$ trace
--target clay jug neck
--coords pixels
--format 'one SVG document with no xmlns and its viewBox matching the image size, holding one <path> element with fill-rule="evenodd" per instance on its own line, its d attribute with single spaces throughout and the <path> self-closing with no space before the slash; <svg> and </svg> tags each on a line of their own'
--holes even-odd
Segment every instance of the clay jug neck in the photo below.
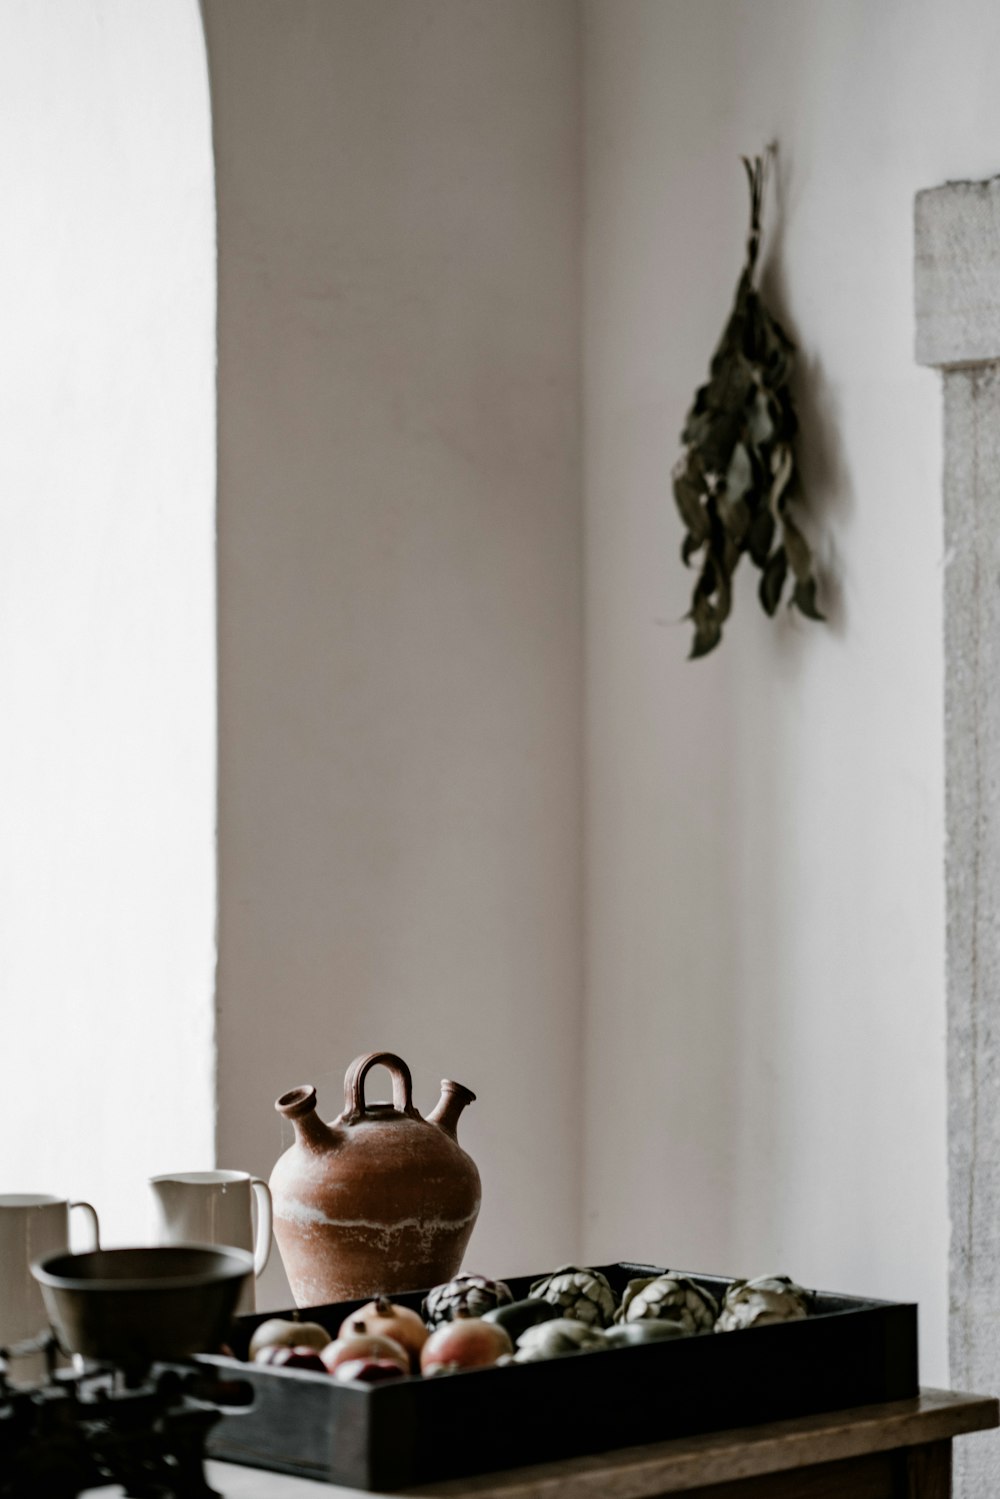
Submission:
<svg viewBox="0 0 1000 1499">
<path fill-rule="evenodd" d="M 310 1151 L 325 1152 L 333 1148 L 337 1142 L 337 1135 L 316 1113 L 317 1098 L 314 1086 L 302 1086 L 294 1089 L 282 1095 L 275 1103 L 276 1110 L 292 1122 L 298 1143 Z"/>
<path fill-rule="evenodd" d="M 427 1117 L 429 1123 L 435 1124 L 452 1136 L 456 1136 L 458 1118 L 466 1106 L 475 1100 L 476 1096 L 472 1091 L 460 1084 L 444 1078 L 441 1083 L 441 1097 L 436 1107 Z"/>
</svg>

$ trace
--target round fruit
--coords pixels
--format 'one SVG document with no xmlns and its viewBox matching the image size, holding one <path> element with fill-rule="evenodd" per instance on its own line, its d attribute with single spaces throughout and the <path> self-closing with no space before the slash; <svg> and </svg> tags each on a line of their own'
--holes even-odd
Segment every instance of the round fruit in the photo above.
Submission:
<svg viewBox="0 0 1000 1499">
<path fill-rule="evenodd" d="M 440 1327 L 428 1337 L 421 1353 L 421 1370 L 424 1375 L 493 1366 L 501 1356 L 513 1353 L 513 1346 L 507 1332 L 495 1323 L 476 1318 L 460 1316 Z"/>
<path fill-rule="evenodd" d="M 317 1351 L 309 1346 L 269 1345 L 260 1350 L 256 1356 L 254 1362 L 268 1366 L 311 1370 L 322 1373 L 326 1373 L 326 1367 Z"/>
<path fill-rule="evenodd" d="M 321 1350 L 330 1340 L 330 1333 L 316 1323 L 295 1321 L 278 1318 L 271 1318 L 259 1325 L 251 1339 L 248 1356 L 252 1362 L 260 1350 L 268 1346 L 304 1346 Z"/>
<path fill-rule="evenodd" d="M 320 1356 L 326 1369 L 332 1373 L 342 1364 L 359 1360 L 393 1361 L 405 1373 L 409 1373 L 411 1365 L 409 1352 L 393 1339 L 367 1331 L 367 1324 L 360 1318 L 348 1319 L 342 1330 L 342 1334 L 337 1340 L 327 1343 Z"/>
<path fill-rule="evenodd" d="M 383 1359 L 355 1359 L 339 1364 L 334 1371 L 333 1377 L 338 1381 L 347 1382 L 379 1383 L 389 1380 L 402 1378 L 406 1372 L 394 1361 Z"/>
<path fill-rule="evenodd" d="M 343 1336 L 347 1326 L 359 1319 L 363 1320 L 368 1333 L 391 1338 L 409 1353 L 414 1368 L 419 1367 L 421 1350 L 429 1335 L 429 1330 L 417 1312 L 392 1302 L 388 1297 L 380 1296 L 374 1301 L 366 1305 L 346 1319 L 340 1330 L 339 1336 Z"/>
</svg>

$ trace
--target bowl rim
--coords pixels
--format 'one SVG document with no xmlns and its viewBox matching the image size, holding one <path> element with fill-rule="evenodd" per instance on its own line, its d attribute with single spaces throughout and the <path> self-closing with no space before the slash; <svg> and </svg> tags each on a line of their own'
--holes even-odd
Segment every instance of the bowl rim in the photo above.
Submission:
<svg viewBox="0 0 1000 1499">
<path fill-rule="evenodd" d="M 31 1273 L 40 1284 L 56 1290 L 92 1292 L 104 1294 L 185 1290 L 223 1282 L 252 1274 L 254 1261 L 252 1253 L 236 1246 L 222 1246 L 192 1242 L 188 1244 L 163 1246 L 135 1245 L 73 1253 L 68 1251 L 50 1254 L 31 1263 Z M 217 1262 L 200 1273 L 170 1276 L 111 1279 L 60 1273 L 53 1268 L 58 1264 L 71 1268 L 73 1263 L 97 1257 L 133 1253 L 138 1250 L 155 1250 L 170 1258 L 173 1252 L 182 1253 L 192 1250 L 207 1252 Z"/>
</svg>

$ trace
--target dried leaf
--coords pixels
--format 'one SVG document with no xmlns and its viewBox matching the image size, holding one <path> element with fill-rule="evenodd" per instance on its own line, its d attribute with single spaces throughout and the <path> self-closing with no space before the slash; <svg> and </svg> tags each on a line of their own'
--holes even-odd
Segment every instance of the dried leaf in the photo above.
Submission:
<svg viewBox="0 0 1000 1499">
<path fill-rule="evenodd" d="M 779 511 L 783 495 L 791 480 L 794 470 L 794 454 L 790 444 L 781 443 L 771 453 L 771 467 L 773 475 L 769 499 L 770 507 L 776 515 Z"/>
<path fill-rule="evenodd" d="M 741 409 L 736 411 L 720 411 L 713 414 L 711 424 L 699 446 L 699 456 L 704 473 L 726 474 L 735 445 L 740 438 L 744 427 L 744 413 Z"/>
<path fill-rule="evenodd" d="M 767 564 L 774 538 L 776 528 L 774 519 L 769 508 L 762 508 L 754 515 L 746 538 L 748 551 L 752 560 L 757 567 L 764 569 Z"/>
<path fill-rule="evenodd" d="M 718 369 L 707 389 L 707 401 L 713 411 L 727 413 L 741 417 L 755 389 L 753 367 L 736 350 L 731 356 L 717 362 Z"/>
<path fill-rule="evenodd" d="M 734 567 L 741 547 L 749 529 L 751 521 L 751 511 L 741 498 L 731 502 L 728 492 L 719 497 L 719 511 L 727 538 L 733 544 L 735 552 Z"/>
<path fill-rule="evenodd" d="M 787 558 L 783 547 L 779 547 L 767 561 L 759 587 L 760 602 L 768 615 L 773 616 L 777 610 L 787 573 Z"/>
<path fill-rule="evenodd" d="M 691 481 L 684 472 L 674 478 L 674 495 L 678 509 L 691 537 L 698 547 L 708 539 L 710 532 L 709 519 L 702 502 L 702 494 L 698 486 Z"/>
<path fill-rule="evenodd" d="M 696 554 L 704 543 L 696 539 L 691 534 L 687 534 L 683 541 L 681 551 L 682 560 L 686 566 L 690 565 L 691 558 Z"/>
<path fill-rule="evenodd" d="M 689 413 L 682 434 L 682 442 L 695 450 L 700 450 L 710 433 L 712 425 L 712 414 L 706 410 L 698 412 L 693 411 Z"/>
<path fill-rule="evenodd" d="M 695 633 L 688 659 L 696 659 L 705 655 L 712 651 L 721 641 L 721 625 L 713 615 L 700 622 L 696 621 Z"/>
<path fill-rule="evenodd" d="M 816 600 L 816 581 L 811 577 L 804 581 L 797 581 L 793 594 L 792 602 L 799 611 L 811 619 L 820 622 L 825 622 L 825 616 L 820 612 Z"/>
<path fill-rule="evenodd" d="M 812 562 L 809 548 L 802 534 L 787 514 L 782 517 L 783 539 L 789 562 L 796 579 L 801 583 L 806 581 L 812 576 Z"/>
<path fill-rule="evenodd" d="M 808 543 L 788 511 L 798 492 L 793 440 L 798 426 L 788 384 L 795 346 L 761 300 L 753 282 L 760 243 L 766 158 L 743 158 L 750 191 L 751 211 L 745 263 L 738 282 L 731 310 L 710 362 L 709 378 L 697 391 L 683 428 L 684 458 L 674 477 L 674 499 L 687 531 L 680 552 L 686 565 L 701 552 L 701 565 L 695 582 L 689 616 L 695 628 L 691 657 L 703 656 L 717 646 L 732 605 L 732 579 L 742 556 L 747 554 L 762 574 L 758 595 L 767 614 L 775 614 L 790 570 L 796 582 L 791 603 L 810 618 L 821 619 L 816 600 L 816 581 Z"/>
<path fill-rule="evenodd" d="M 695 634 L 689 659 L 708 654 L 721 640 L 721 622 L 709 597 L 696 587 L 689 616 L 695 624 Z"/>
</svg>

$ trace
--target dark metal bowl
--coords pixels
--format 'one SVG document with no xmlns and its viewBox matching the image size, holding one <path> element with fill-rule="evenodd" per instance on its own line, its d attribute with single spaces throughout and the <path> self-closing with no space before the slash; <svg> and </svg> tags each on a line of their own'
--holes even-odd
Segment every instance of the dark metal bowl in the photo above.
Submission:
<svg viewBox="0 0 1000 1499">
<path fill-rule="evenodd" d="M 184 1358 L 196 1352 L 214 1351 L 224 1339 L 244 1282 L 253 1269 L 253 1255 L 237 1248 L 183 1245 L 103 1250 L 80 1254 L 61 1253 L 31 1266 L 55 1330 L 66 1351 L 121 1368 L 129 1375 L 142 1375 L 152 1362 Z"/>
</svg>

